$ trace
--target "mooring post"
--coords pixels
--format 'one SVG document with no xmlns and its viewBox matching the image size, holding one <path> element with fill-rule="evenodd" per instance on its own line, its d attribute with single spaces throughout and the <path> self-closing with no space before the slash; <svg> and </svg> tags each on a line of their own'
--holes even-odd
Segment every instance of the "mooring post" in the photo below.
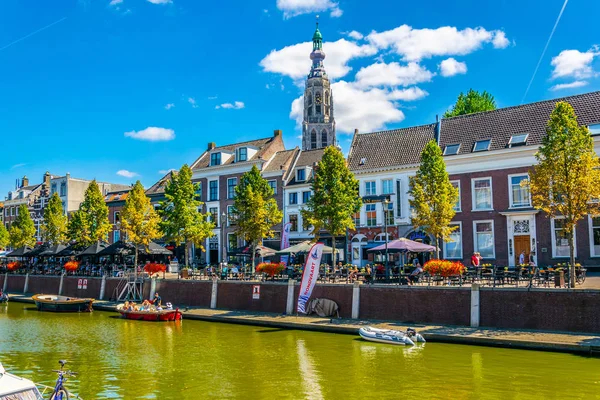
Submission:
<svg viewBox="0 0 600 400">
<path fill-rule="evenodd" d="M 3 292 L 6 292 L 7 290 L 8 273 L 7 271 L 5 274 L 3 285 Z"/>
<path fill-rule="evenodd" d="M 65 273 L 61 274 L 59 286 L 58 295 L 62 295 L 63 286 L 64 274 Z"/>
<path fill-rule="evenodd" d="M 295 280 L 289 278 L 288 282 L 287 299 L 286 310 L 286 314 L 288 315 L 292 315 L 294 311 L 294 296 Z"/>
<path fill-rule="evenodd" d="M 152 299 L 154 298 L 154 295 L 156 291 L 156 279 L 154 278 L 150 278 L 151 282 L 150 293 L 149 298 Z"/>
<path fill-rule="evenodd" d="M 29 278 L 29 273 L 26 273 L 25 280 L 24 284 L 23 293 L 24 294 L 28 292 Z"/>
<path fill-rule="evenodd" d="M 100 291 L 98 299 L 101 300 L 103 300 L 105 294 L 106 280 L 106 275 L 103 275 L 102 278 L 101 284 Z"/>
<path fill-rule="evenodd" d="M 353 282 L 352 304 L 351 318 L 353 319 L 357 319 L 359 318 L 360 294 L 360 285 L 358 281 Z"/>
<path fill-rule="evenodd" d="M 213 276 L 212 288 L 211 295 L 211 299 L 210 308 L 212 309 L 216 309 L 217 307 L 217 295 L 218 285 L 218 281 L 216 276 Z"/>
<path fill-rule="evenodd" d="M 470 323 L 471 327 L 479 327 L 480 321 L 480 284 L 473 283 L 471 287 L 471 304 Z"/>
</svg>

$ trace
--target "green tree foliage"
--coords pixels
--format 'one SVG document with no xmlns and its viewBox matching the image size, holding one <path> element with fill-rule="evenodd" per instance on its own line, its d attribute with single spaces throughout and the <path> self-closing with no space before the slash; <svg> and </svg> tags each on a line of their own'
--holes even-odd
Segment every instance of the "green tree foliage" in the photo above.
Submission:
<svg viewBox="0 0 600 400">
<path fill-rule="evenodd" d="M 409 201 L 414 210 L 411 221 L 415 227 L 421 227 L 435 238 L 435 243 L 438 248 L 436 252 L 436 258 L 439 258 L 440 239 L 447 239 L 449 235 L 457 226 L 451 227 L 450 223 L 455 214 L 454 207 L 458 200 L 458 189 L 453 187 L 447 173 L 441 150 L 435 140 L 431 140 L 424 148 L 421 155 L 420 167 L 415 176 L 410 178 L 410 194 L 412 198 Z"/>
<path fill-rule="evenodd" d="M 362 200 L 359 195 L 359 182 L 349 170 L 342 152 L 336 147 L 330 146 L 324 150 L 323 158 L 317 165 L 311 187 L 313 194 L 302 211 L 302 216 L 307 225 L 312 226 L 312 232 L 316 240 L 318 240 L 320 231 L 324 230 L 330 233 L 332 237 L 332 262 L 335 263 L 335 237 L 346 233 L 346 229 L 355 229 L 353 215 L 361 210 Z"/>
<path fill-rule="evenodd" d="M 85 245 L 91 243 L 89 227 L 85 213 L 81 210 L 77 210 L 71 214 L 70 218 L 68 222 L 67 231 L 67 235 L 69 240 L 76 242 L 79 244 Z"/>
<path fill-rule="evenodd" d="M 494 97 L 486 91 L 480 92 L 470 89 L 466 95 L 461 92 L 458 97 L 456 102 L 452 109 L 445 112 L 444 118 L 452 117 L 479 112 L 495 110 L 497 107 Z"/>
<path fill-rule="evenodd" d="M 563 228 L 568 237 L 570 250 L 570 266 L 571 287 L 575 287 L 574 232 L 579 221 L 589 214 L 598 215 L 600 211 L 600 162 L 594 150 L 593 140 L 587 127 L 578 125 L 576 113 L 568 102 L 558 102 L 550 116 L 546 129 L 547 135 L 543 138 L 541 146 L 536 154 L 537 164 L 530 173 L 530 188 L 532 195 L 533 205 L 537 208 L 542 210 L 551 218 L 563 216 Z"/>
<path fill-rule="evenodd" d="M 67 238 L 67 229 L 68 219 L 64 212 L 62 202 L 58 194 L 55 192 L 50 198 L 44 209 L 44 221 L 41 230 L 44 242 L 54 245 L 66 243 Z"/>
<path fill-rule="evenodd" d="M 255 247 L 262 243 L 263 238 L 273 236 L 272 227 L 282 222 L 283 214 L 279 209 L 273 196 L 274 192 L 265 179 L 261 175 L 257 167 L 253 166 L 251 170 L 242 175 L 239 185 L 236 186 L 234 199 L 233 214 L 229 219 L 235 219 L 237 234 L 245 238 L 245 240 L 251 244 L 252 252 L 252 263 L 253 269 L 255 264 Z"/>
<path fill-rule="evenodd" d="M 1 224 L 0 222 L 0 249 L 4 249 L 5 248 L 9 245 L 10 241 L 10 236 L 8 231 L 2 222 Z"/>
<path fill-rule="evenodd" d="M 206 239 L 213 236 L 212 230 L 215 226 L 213 222 L 209 221 L 209 213 L 203 214 L 198 210 L 203 203 L 197 199 L 198 185 L 192 182 L 192 171 L 188 165 L 184 165 L 178 173 L 173 173 L 171 179 L 168 183 L 165 189 L 165 200 L 161 202 L 161 208 L 159 212 L 163 219 L 161 225 L 161 229 L 164 233 L 167 239 L 174 242 L 178 245 L 185 244 L 185 265 L 187 266 L 189 261 L 188 248 L 191 242 L 204 251 L 203 243 Z"/>
<path fill-rule="evenodd" d="M 10 243 L 13 248 L 19 248 L 25 246 L 33 247 L 36 243 L 36 237 L 35 239 L 36 229 L 33 221 L 31 218 L 27 205 L 21 204 L 18 209 L 17 215 L 10 227 Z"/>
<path fill-rule="evenodd" d="M 162 237 L 162 233 L 159 226 L 161 221 L 150 200 L 146 195 L 143 187 L 140 181 L 138 180 L 128 195 L 125 205 L 121 213 L 121 227 L 127 234 L 129 239 L 135 246 L 135 265 L 138 266 L 138 246 L 142 245 L 148 248 L 149 243 L 154 239 Z"/>
<path fill-rule="evenodd" d="M 73 214 L 68 229 L 70 239 L 74 240 L 83 245 L 90 245 L 98 241 L 106 240 L 108 234 L 111 230 L 111 225 L 108 219 L 108 208 L 96 180 L 93 180 L 85 191 L 84 200 L 81 204 L 78 211 Z"/>
</svg>

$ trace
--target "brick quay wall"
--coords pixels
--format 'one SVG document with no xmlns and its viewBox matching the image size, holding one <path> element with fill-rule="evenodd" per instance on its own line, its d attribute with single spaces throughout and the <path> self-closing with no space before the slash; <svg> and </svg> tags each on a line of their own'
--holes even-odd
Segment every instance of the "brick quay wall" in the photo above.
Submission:
<svg viewBox="0 0 600 400">
<path fill-rule="evenodd" d="M 390 286 L 385 285 L 316 284 L 312 298 L 325 298 L 333 300 L 339 305 L 340 317 L 367 320 L 379 320 L 415 324 L 430 324 L 553 331 L 600 333 L 600 290 L 582 290 L 507 288 Z M 144 298 L 149 298 L 155 292 L 159 292 L 164 302 L 168 301 L 179 307 L 187 306 L 251 312 L 294 313 L 299 289 L 299 283 L 214 281 L 172 280 L 145 280 L 143 287 Z M 104 278 L 104 291 L 102 292 L 103 278 L 67 276 L 59 277 L 1 274 L 0 286 L 11 294 L 36 293 L 56 294 L 62 289 L 61 294 L 74 297 L 87 297 L 115 301 L 123 280 L 119 278 Z M 254 286 L 259 286 L 259 297 L 253 294 Z M 79 286 L 80 280 L 86 280 L 86 285 Z"/>
</svg>

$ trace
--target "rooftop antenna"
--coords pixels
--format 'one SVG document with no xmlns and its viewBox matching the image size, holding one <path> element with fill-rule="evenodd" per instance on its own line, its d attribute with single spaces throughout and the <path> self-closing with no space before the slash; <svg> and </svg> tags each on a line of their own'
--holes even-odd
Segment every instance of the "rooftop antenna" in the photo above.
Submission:
<svg viewBox="0 0 600 400">
<path fill-rule="evenodd" d="M 319 20 L 319 15 L 316 15 L 316 27 L 318 30 Z"/>
</svg>

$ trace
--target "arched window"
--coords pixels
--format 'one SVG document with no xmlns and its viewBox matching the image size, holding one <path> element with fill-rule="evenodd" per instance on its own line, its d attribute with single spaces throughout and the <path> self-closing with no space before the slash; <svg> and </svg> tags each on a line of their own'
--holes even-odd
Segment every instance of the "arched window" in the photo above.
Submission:
<svg viewBox="0 0 600 400">
<path fill-rule="evenodd" d="M 327 131 L 324 129 L 321 133 L 321 145 L 322 147 L 326 147 L 328 144 L 328 138 Z"/>
<path fill-rule="evenodd" d="M 326 91 L 324 93 L 324 102 L 327 106 L 329 103 L 329 93 L 330 92 Z"/>
<path fill-rule="evenodd" d="M 316 149 L 317 147 L 317 134 L 315 130 L 313 129 L 311 132 L 311 149 Z"/>
<path fill-rule="evenodd" d="M 312 94 L 310 93 L 308 93 L 307 96 L 308 105 L 312 105 L 313 101 L 312 100 Z"/>
</svg>

